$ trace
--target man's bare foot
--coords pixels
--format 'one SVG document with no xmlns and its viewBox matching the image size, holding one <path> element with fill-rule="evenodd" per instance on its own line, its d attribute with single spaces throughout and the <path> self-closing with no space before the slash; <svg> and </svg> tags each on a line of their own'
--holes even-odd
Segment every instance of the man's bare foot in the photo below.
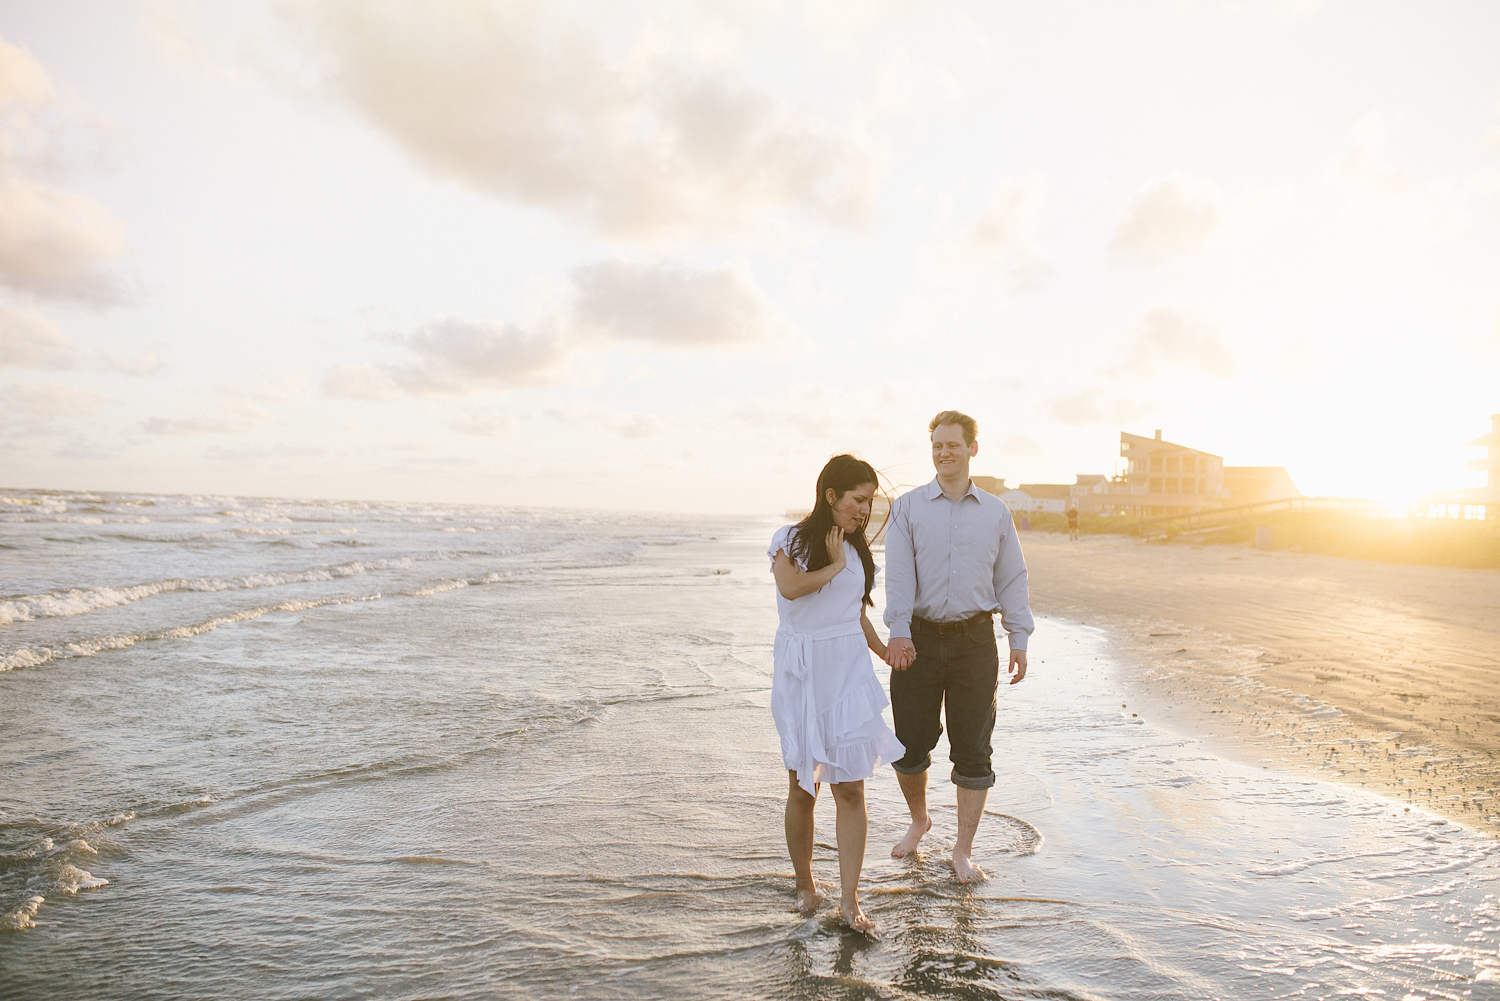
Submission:
<svg viewBox="0 0 1500 1001">
<path fill-rule="evenodd" d="M 815 886 L 797 889 L 797 910 L 804 914 L 813 914 L 825 899 Z"/>
<path fill-rule="evenodd" d="M 953 856 L 953 865 L 957 881 L 962 884 L 966 884 L 983 880 L 987 878 L 987 874 L 980 868 L 972 863 L 968 854 L 955 850 Z"/>
<path fill-rule="evenodd" d="M 840 914 L 844 921 L 852 930 L 868 935 L 875 930 L 875 923 L 865 915 L 856 898 L 852 900 L 845 899 L 840 902 Z"/>
<path fill-rule="evenodd" d="M 915 852 L 921 839 L 931 829 L 932 823 L 929 815 L 923 823 L 913 820 L 905 836 L 891 849 L 891 856 L 895 858 L 903 858 Z"/>
</svg>

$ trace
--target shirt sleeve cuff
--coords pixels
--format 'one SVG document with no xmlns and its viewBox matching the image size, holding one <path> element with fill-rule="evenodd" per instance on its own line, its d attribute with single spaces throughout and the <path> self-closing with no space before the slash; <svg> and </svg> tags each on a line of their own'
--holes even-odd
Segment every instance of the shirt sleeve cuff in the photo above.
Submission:
<svg viewBox="0 0 1500 1001">
<path fill-rule="evenodd" d="M 1026 651 L 1029 637 L 1027 633 L 1017 631 L 1009 634 L 1009 646 L 1012 651 Z"/>
<path fill-rule="evenodd" d="M 910 639 L 911 633 L 911 629 L 909 620 L 888 623 L 889 631 L 889 638 L 894 639 L 899 638 Z"/>
</svg>

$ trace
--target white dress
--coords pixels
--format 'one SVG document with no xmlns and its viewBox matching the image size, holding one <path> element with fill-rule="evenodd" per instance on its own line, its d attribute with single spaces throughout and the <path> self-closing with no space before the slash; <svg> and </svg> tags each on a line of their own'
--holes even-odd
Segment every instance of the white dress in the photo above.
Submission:
<svg viewBox="0 0 1500 1001">
<path fill-rule="evenodd" d="M 799 785 L 811 794 L 815 783 L 857 781 L 871 777 L 881 764 L 901 759 L 906 751 L 881 717 L 889 702 L 876 676 L 860 622 L 864 585 L 864 567 L 852 544 L 845 542 L 846 567 L 819 591 L 791 600 L 777 592 L 780 623 L 775 639 L 771 710 L 780 738 L 785 768 L 796 771 Z M 791 555 L 792 525 L 778 529 L 767 552 L 773 563 L 778 550 Z"/>
</svg>

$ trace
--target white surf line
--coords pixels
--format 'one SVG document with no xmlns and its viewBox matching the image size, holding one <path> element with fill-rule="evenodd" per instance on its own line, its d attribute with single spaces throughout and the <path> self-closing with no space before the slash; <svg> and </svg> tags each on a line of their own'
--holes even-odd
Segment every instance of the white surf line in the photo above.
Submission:
<svg viewBox="0 0 1500 1001">
<path fill-rule="evenodd" d="M 299 583 L 327 582 L 382 570 L 410 569 L 417 560 L 412 557 L 346 562 L 327 567 L 281 573 L 256 574 L 225 578 L 177 578 L 142 584 L 119 587 L 81 588 L 17 597 L 0 603 L 0 627 L 15 621 L 29 621 L 39 618 L 71 616 L 132 603 L 159 594 L 177 592 L 215 592 L 229 590 L 248 590 Z"/>
<path fill-rule="evenodd" d="M 222 625 L 252 620 L 277 611 L 301 611 L 319 607 L 363 601 L 380 600 L 381 594 L 285 602 L 273 605 L 261 606 L 215 617 L 199 623 L 136 634 L 111 635 L 67 644 L 58 648 L 23 648 L 0 659 L 0 672 L 38 666 L 55 661 L 90 656 L 103 651 L 129 648 L 141 642 L 191 638 L 211 631 Z"/>
</svg>

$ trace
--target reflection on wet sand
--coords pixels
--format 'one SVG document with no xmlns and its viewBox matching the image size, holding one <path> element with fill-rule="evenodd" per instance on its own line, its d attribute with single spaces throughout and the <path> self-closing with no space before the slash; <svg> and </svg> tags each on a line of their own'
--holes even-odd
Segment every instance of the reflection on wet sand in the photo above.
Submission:
<svg viewBox="0 0 1500 1001">
<path fill-rule="evenodd" d="M 1500 682 L 1500 571 L 1386 564 L 1293 552 L 1263 553 L 1235 547 L 1143 545 L 1126 539 L 1090 537 L 1071 545 L 1060 535 L 1036 533 L 1026 539 L 1038 609 L 1108 629 L 1111 654 L 1130 670 L 1132 710 L 1215 740 L 1215 746 L 1243 761 L 1309 773 L 1388 794 L 1463 823 L 1500 826 L 1500 715 L 1493 696 Z"/>
</svg>

